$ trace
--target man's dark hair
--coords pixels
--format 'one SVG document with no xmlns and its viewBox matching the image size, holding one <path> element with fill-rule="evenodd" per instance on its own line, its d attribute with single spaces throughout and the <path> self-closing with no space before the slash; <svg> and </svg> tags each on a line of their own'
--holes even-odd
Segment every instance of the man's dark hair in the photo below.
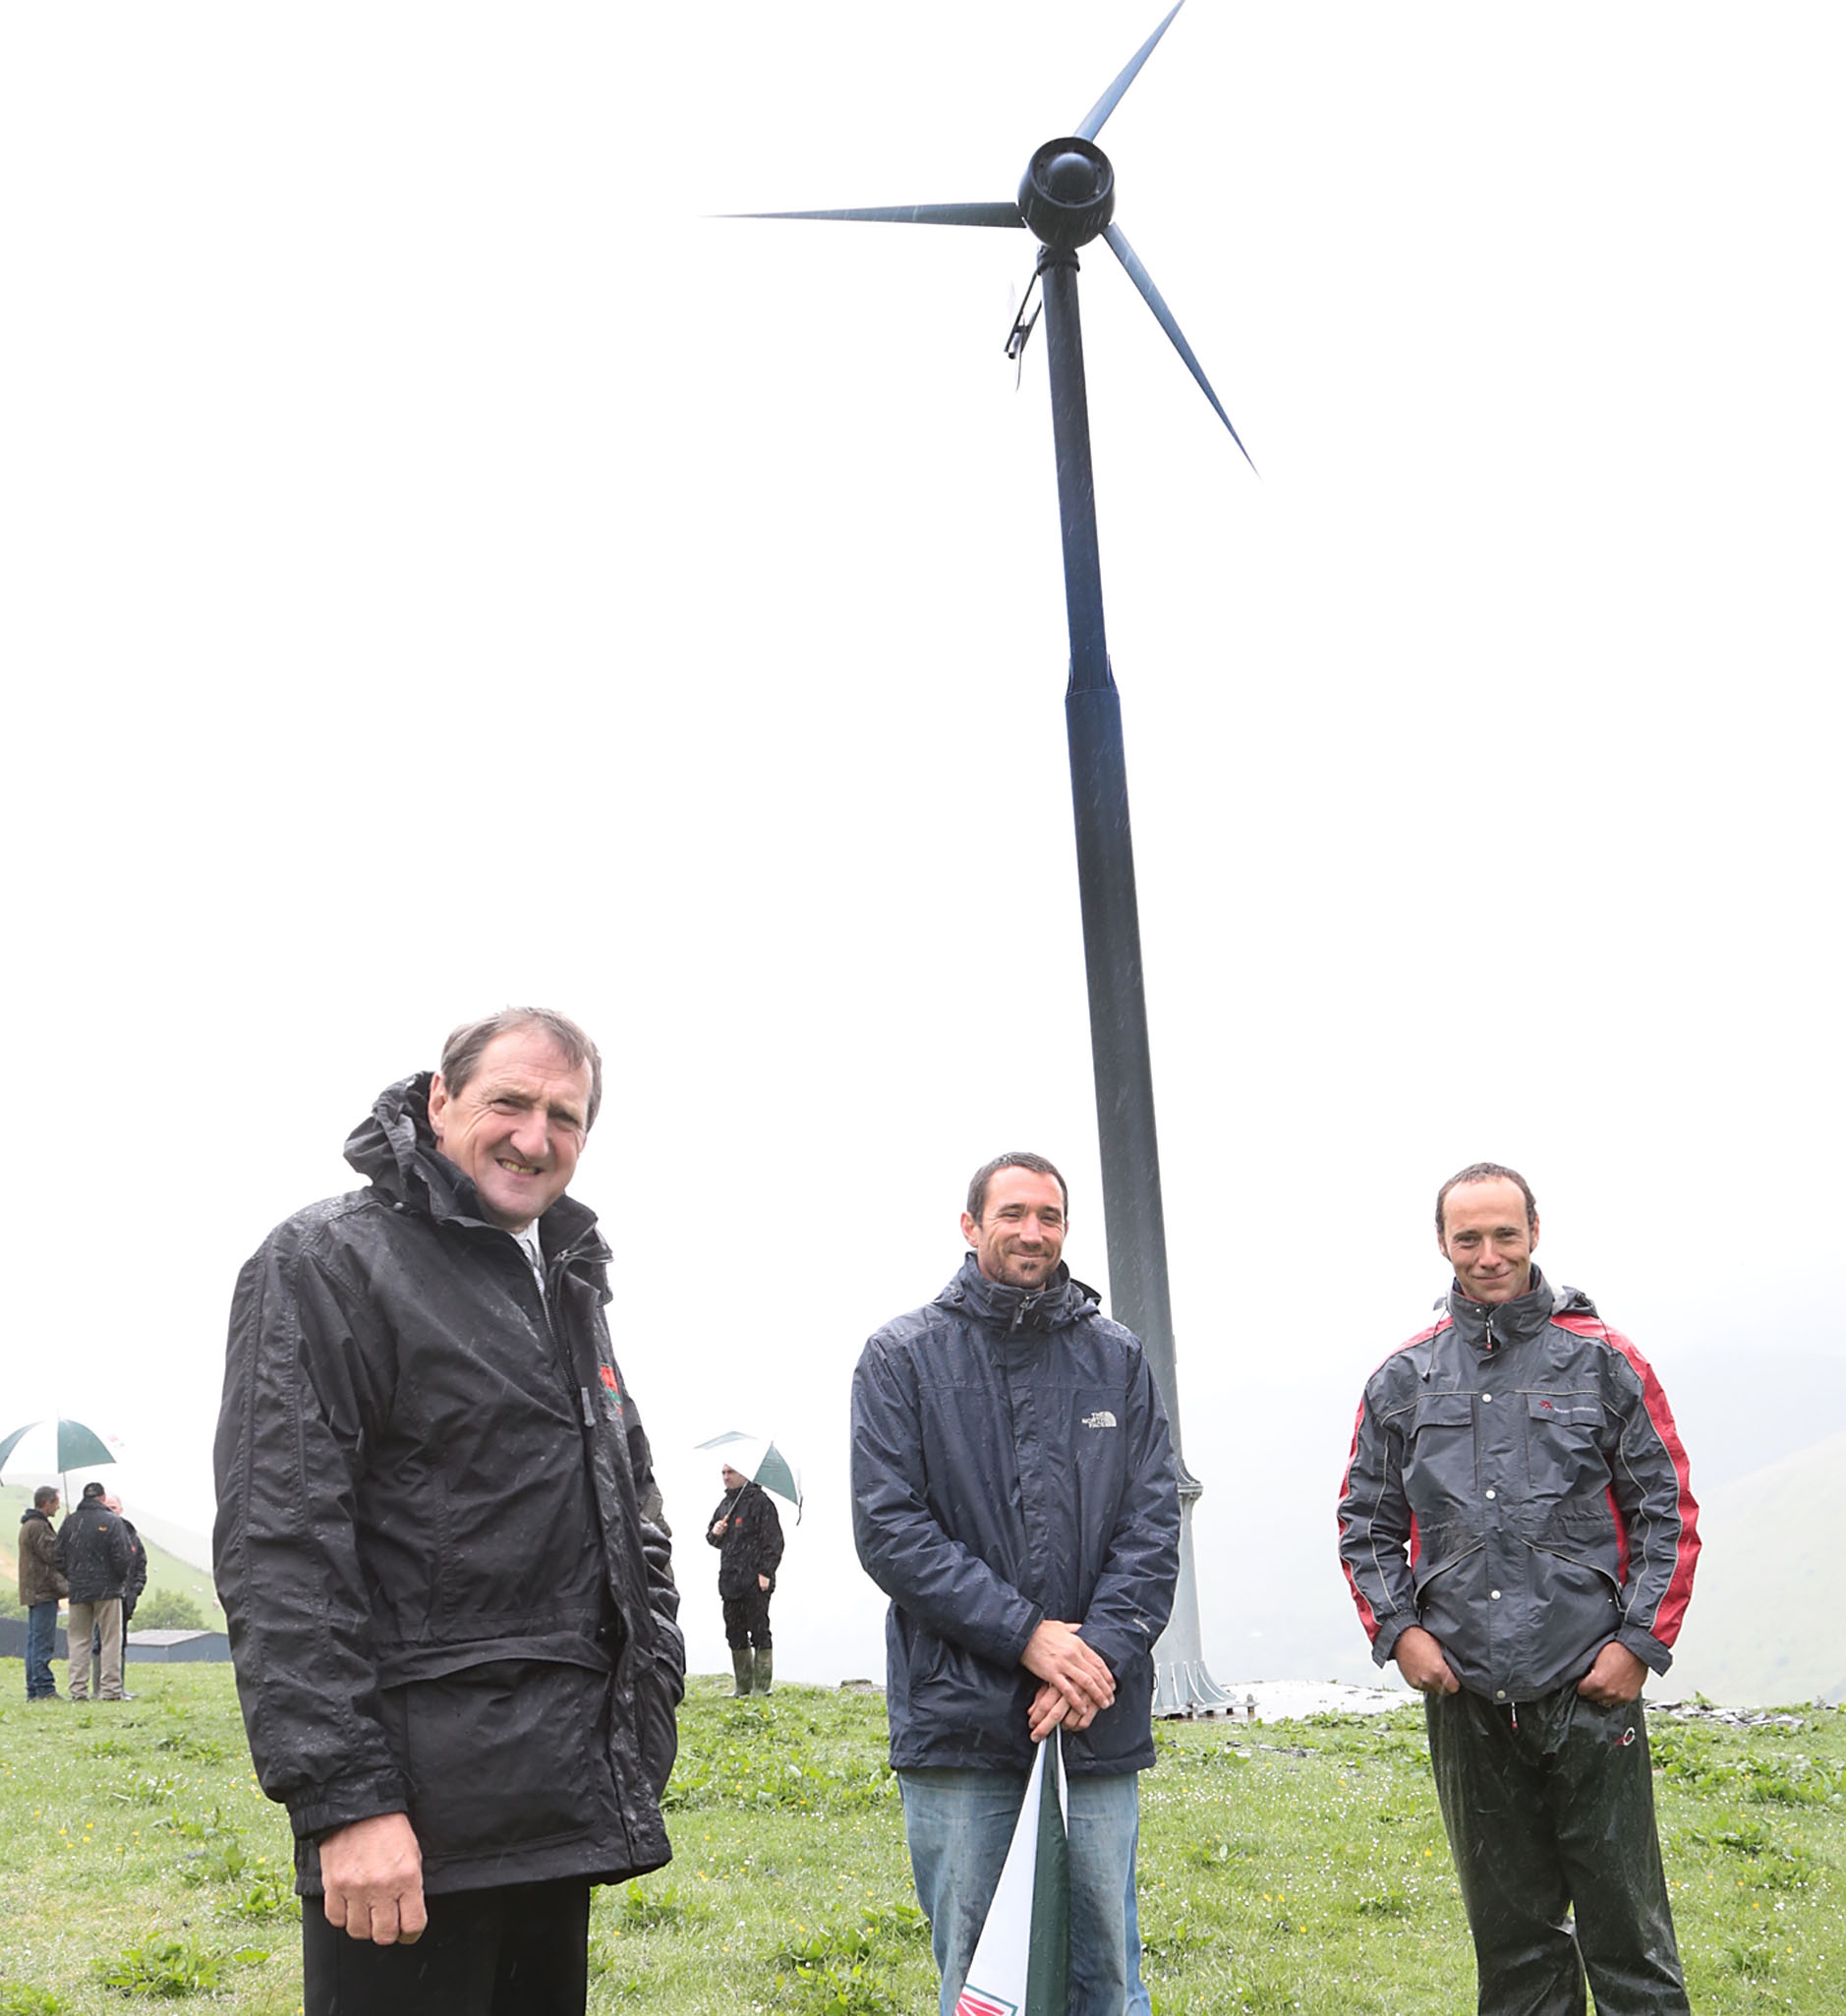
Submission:
<svg viewBox="0 0 1846 2016">
<path fill-rule="evenodd" d="M 59 1498 L 58 1488 L 48 1484 L 37 1486 L 33 1494 L 33 1508 L 40 1510 Z"/>
<path fill-rule="evenodd" d="M 1493 1162 L 1480 1162 L 1468 1166 L 1449 1179 L 1440 1188 L 1436 1202 L 1435 1219 L 1439 1238 L 1446 1238 L 1445 1208 L 1447 1195 L 1456 1186 L 1499 1179 L 1510 1181 L 1517 1185 L 1525 1199 L 1529 1231 L 1536 1230 L 1537 1208 L 1532 1190 L 1522 1175 L 1510 1168 Z"/>
<path fill-rule="evenodd" d="M 99 1481 L 93 1480 L 88 1482 L 84 1486 L 82 1496 L 85 1501 L 99 1500 L 105 1495 L 105 1486 Z"/>
<path fill-rule="evenodd" d="M 1068 1211 L 1068 1187 L 1061 1173 L 1046 1157 L 1030 1152 L 1018 1151 L 1002 1154 L 980 1168 L 970 1181 L 966 1207 L 968 1215 L 978 1224 L 982 1220 L 987 1190 L 992 1178 L 1004 1169 L 1016 1167 L 1053 1178 L 1060 1184 L 1067 1216 Z"/>
<path fill-rule="evenodd" d="M 593 1126 L 601 1106 L 603 1089 L 602 1063 L 597 1047 L 579 1025 L 556 1010 L 528 1007 L 508 1007 L 487 1017 L 458 1026 L 444 1042 L 439 1070 L 450 1096 L 458 1095 L 474 1075 L 488 1047 L 503 1034 L 526 1028 L 539 1028 L 553 1041 L 573 1068 L 588 1065 L 591 1071 L 591 1084 L 585 1127 Z"/>
</svg>

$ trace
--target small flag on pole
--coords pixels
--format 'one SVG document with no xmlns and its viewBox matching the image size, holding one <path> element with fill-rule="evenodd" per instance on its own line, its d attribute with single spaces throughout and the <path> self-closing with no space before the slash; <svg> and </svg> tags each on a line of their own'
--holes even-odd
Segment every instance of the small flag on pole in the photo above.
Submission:
<svg viewBox="0 0 1846 2016">
<path fill-rule="evenodd" d="M 1054 1729 L 1041 1743 L 1010 1846 L 956 2006 L 955 2016 L 1067 2016 L 1069 1891 L 1066 1779 L 1059 1732 Z"/>
</svg>

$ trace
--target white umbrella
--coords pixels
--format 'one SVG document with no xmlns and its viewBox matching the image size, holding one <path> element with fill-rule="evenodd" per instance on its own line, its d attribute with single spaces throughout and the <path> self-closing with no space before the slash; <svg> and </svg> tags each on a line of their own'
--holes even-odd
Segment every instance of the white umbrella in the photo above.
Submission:
<svg viewBox="0 0 1846 2016">
<path fill-rule="evenodd" d="M 118 1462 L 114 1449 L 122 1448 L 119 1438 L 104 1438 L 84 1423 L 66 1418 L 31 1421 L 0 1438 L 0 1476 L 8 1469 L 32 1475 L 58 1474 L 63 1482 L 64 1495 L 68 1498 L 68 1473 Z"/>
<path fill-rule="evenodd" d="M 723 1462 L 733 1469 L 796 1505 L 798 1525 L 803 1502 L 799 1471 L 769 1438 L 729 1430 L 696 1446 L 701 1450 L 723 1450 Z"/>
</svg>

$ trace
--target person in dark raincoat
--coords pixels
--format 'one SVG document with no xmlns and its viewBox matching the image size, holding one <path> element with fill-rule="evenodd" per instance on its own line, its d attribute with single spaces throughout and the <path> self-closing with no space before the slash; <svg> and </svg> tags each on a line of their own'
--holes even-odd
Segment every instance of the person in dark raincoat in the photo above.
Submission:
<svg viewBox="0 0 1846 2016">
<path fill-rule="evenodd" d="M 668 1545 L 647 1439 L 613 1355 L 605 1311 L 609 1251 L 591 1212 L 566 1193 L 601 1102 L 601 1061 L 580 1028 L 548 1010 L 508 1009 L 451 1034 L 439 1069 L 387 1087 L 346 1146 L 368 1188 L 308 1208 L 275 1230 L 242 1271 L 234 1299 L 215 1461 L 219 1508 L 213 1554 L 253 1756 L 263 1790 L 289 1808 L 303 1909 L 306 2016 L 578 2016 L 586 2004 L 589 1886 L 642 1875 L 670 1858 L 659 1802 L 672 1763 L 684 1662 Z"/>
<path fill-rule="evenodd" d="M 1181 1513 L 1169 1421 L 1139 1340 L 1102 1314 L 1095 1292 L 1072 1279 L 1061 1258 L 1068 1209 L 1064 1180 L 1043 1156 L 1012 1153 L 975 1173 L 960 1225 L 971 1252 L 936 1300 L 888 1323 L 867 1342 L 853 1378 L 851 1464 L 855 1543 L 864 1569 L 891 1599 L 887 1630 L 890 1758 L 898 1778 L 918 1897 L 931 1923 L 943 2016 L 952 2016 L 1001 1872 L 1039 1741 L 1059 1728 L 1069 1785 L 1069 2016 L 1118 2016 L 1146 2009 L 1134 1899 L 1139 1772 L 1152 1766 L 1153 1648 L 1169 1618 L 1178 1575 Z"/>
<path fill-rule="evenodd" d="M 98 1700 L 123 1700 L 123 1595 L 134 1560 L 124 1521 L 106 1508 L 104 1484 L 93 1480 L 84 1485 L 81 1503 L 60 1526 L 56 1546 L 57 1561 L 69 1584 L 69 1610 L 67 1619 L 68 1696 L 74 1702 L 89 1697 L 92 1638 L 99 1639 Z"/>
<path fill-rule="evenodd" d="M 766 1491 L 726 1464 L 721 1468 L 725 1495 L 713 1513 L 707 1535 L 709 1544 L 720 1549 L 719 1585 L 727 1642 L 733 1658 L 734 1698 L 772 1692 L 774 1659 L 769 1607 L 784 1546 L 779 1516 Z"/>
<path fill-rule="evenodd" d="M 1642 1690 L 1649 1672 L 1665 1672 L 1690 1594 L 1700 1543 L 1685 1456 L 1659 1382 L 1630 1341 L 1606 1325 L 1581 1291 L 1551 1287 L 1531 1260 L 1540 1226 L 1530 1187 L 1514 1170 L 1483 1162 L 1461 1171 L 1437 1194 L 1437 1239 L 1456 1276 L 1435 1323 L 1402 1345 L 1370 1378 L 1362 1398 L 1339 1512 L 1341 1557 L 1378 1665 L 1394 1658 L 1407 1682 L 1424 1694 L 1432 1771 L 1476 1951 L 1479 2016 L 1583 2016 L 1586 1972 L 1599 2016 L 1684 2016 L 1688 2009 L 1654 1816 Z"/>
</svg>

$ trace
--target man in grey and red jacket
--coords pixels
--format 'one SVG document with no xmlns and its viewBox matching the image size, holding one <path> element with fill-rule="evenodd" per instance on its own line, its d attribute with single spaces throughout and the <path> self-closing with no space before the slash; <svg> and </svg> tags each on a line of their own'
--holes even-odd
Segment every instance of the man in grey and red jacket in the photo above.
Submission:
<svg viewBox="0 0 1846 2016">
<path fill-rule="evenodd" d="M 1530 1188 L 1514 1170 L 1481 1162 L 1460 1172 L 1437 1195 L 1437 1239 L 1456 1276 L 1437 1322 L 1401 1346 L 1370 1378 L 1361 1401 L 1339 1512 L 1342 1562 L 1378 1664 L 1394 1658 L 1407 1682 L 1424 1694 L 1433 1773 L 1476 1950 L 1481 2016 L 1583 2016 L 1586 1969 L 1599 2016 L 1673 2016 L 1688 2009 L 1659 1852 L 1641 1693 L 1649 1672 L 1665 1672 L 1690 1594 L 1700 1543 L 1686 1462 L 1664 1395 L 1644 1359 L 1579 1290 L 1551 1288 L 1531 1261 L 1540 1226 Z"/>
</svg>

